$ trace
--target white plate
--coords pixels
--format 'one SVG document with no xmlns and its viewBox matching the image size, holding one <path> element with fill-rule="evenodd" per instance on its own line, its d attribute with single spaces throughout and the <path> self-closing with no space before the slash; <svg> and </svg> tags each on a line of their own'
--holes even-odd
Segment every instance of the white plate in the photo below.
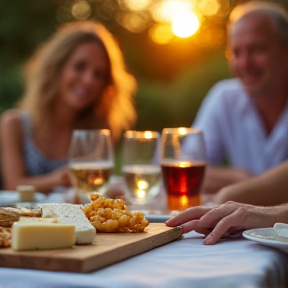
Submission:
<svg viewBox="0 0 288 288">
<path fill-rule="evenodd" d="M 276 248 L 287 253 L 288 253 L 288 238 L 279 236 L 278 235 L 273 228 L 258 228 L 260 229 L 255 229 L 247 230 L 243 232 L 243 236 L 248 239 L 251 240 L 255 241 L 261 244 L 275 248 Z"/>
<path fill-rule="evenodd" d="M 0 206 L 6 206 L 18 204 L 20 202 L 18 193 L 14 191 L 0 191 Z M 46 195 L 41 193 L 36 192 L 34 195 L 35 195 L 35 202 L 41 202 L 45 200 L 46 199 Z"/>
</svg>

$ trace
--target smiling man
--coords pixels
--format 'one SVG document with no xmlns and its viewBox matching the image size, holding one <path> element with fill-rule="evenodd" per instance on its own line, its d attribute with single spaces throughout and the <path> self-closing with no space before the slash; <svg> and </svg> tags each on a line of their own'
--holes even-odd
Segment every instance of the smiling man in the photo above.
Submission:
<svg viewBox="0 0 288 288">
<path fill-rule="evenodd" d="M 228 28 L 228 34 L 227 53 L 230 69 L 235 78 L 219 82 L 211 90 L 203 102 L 193 126 L 203 131 L 206 144 L 208 167 L 203 189 L 204 192 L 212 193 L 227 185 L 244 180 L 253 176 L 258 175 L 288 159 L 288 65 L 288 14 L 284 9 L 272 3 L 260 1 L 250 1 L 236 7 L 231 13 Z M 220 166 L 225 159 L 229 163 L 228 167 Z"/>
</svg>

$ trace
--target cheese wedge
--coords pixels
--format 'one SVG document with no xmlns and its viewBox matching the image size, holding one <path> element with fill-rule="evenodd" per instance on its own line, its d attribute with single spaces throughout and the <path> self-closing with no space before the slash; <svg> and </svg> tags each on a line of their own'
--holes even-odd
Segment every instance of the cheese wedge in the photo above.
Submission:
<svg viewBox="0 0 288 288">
<path fill-rule="evenodd" d="M 280 223 L 275 223 L 275 225 L 273 227 L 278 236 L 284 237 L 288 237 L 288 224 Z"/>
<path fill-rule="evenodd" d="M 71 224 L 64 224 L 52 223 L 36 221 L 34 222 L 17 222 L 13 224 L 12 229 L 12 235 L 11 246 L 13 250 L 24 250 L 47 249 L 54 249 L 72 247 L 75 243 L 75 225 Z"/>
<path fill-rule="evenodd" d="M 57 219 L 58 218 L 51 218 L 35 217 L 20 217 L 19 222 L 38 222 L 55 223 L 59 223 Z"/>
<path fill-rule="evenodd" d="M 81 205 L 77 205 L 68 203 L 59 203 L 55 204 L 45 204 L 41 206 L 42 217 L 48 217 L 57 218 L 59 223 L 68 224 L 76 224 L 76 244 L 91 244 L 93 241 L 96 234 L 96 230 L 94 227 L 86 217 L 84 213 L 81 208 Z"/>
</svg>

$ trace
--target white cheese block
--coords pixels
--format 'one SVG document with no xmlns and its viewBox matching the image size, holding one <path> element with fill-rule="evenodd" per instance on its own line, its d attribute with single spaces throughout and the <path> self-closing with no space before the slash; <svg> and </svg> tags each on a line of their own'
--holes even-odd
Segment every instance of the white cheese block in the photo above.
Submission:
<svg viewBox="0 0 288 288">
<path fill-rule="evenodd" d="M 55 223 L 59 223 L 57 219 L 58 218 L 51 218 L 35 217 L 22 217 L 22 215 L 19 219 L 19 222 L 38 222 Z"/>
<path fill-rule="evenodd" d="M 273 228 L 274 228 L 275 232 L 279 235 L 278 236 L 284 237 L 288 237 L 288 224 L 280 223 L 276 223 Z"/>
<path fill-rule="evenodd" d="M 96 234 L 96 230 L 94 227 L 86 217 L 84 213 L 81 208 L 81 205 L 77 205 L 68 203 L 61 203 L 57 204 L 45 204 L 41 206 L 42 217 L 48 217 L 57 218 L 59 223 L 74 224 L 76 225 L 76 244 L 91 244 L 93 241 Z"/>
<path fill-rule="evenodd" d="M 18 222 L 14 223 L 12 227 L 11 242 L 11 246 L 13 250 L 25 250 L 46 249 L 50 249 L 65 248 L 73 246 L 75 243 L 75 225 L 71 224 L 65 224 L 42 222 L 37 221 L 31 222 Z"/>
</svg>

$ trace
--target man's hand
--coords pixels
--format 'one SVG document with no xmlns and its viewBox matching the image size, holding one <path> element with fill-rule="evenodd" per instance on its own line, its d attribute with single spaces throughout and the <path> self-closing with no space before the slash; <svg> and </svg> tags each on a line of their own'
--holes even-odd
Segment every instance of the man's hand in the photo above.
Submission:
<svg viewBox="0 0 288 288">
<path fill-rule="evenodd" d="M 231 237 L 240 236 L 244 230 L 255 228 L 272 227 L 277 222 L 282 219 L 280 215 L 283 210 L 288 211 L 287 206 L 284 208 L 280 206 L 276 207 L 259 207 L 230 201 L 222 205 L 214 208 L 201 206 L 193 207 L 179 214 L 175 217 L 167 221 L 166 225 L 170 227 L 181 226 L 183 233 L 186 233 L 193 230 L 208 237 L 206 237 L 203 243 L 207 245 L 215 244 L 222 236 L 229 236 Z"/>
</svg>

